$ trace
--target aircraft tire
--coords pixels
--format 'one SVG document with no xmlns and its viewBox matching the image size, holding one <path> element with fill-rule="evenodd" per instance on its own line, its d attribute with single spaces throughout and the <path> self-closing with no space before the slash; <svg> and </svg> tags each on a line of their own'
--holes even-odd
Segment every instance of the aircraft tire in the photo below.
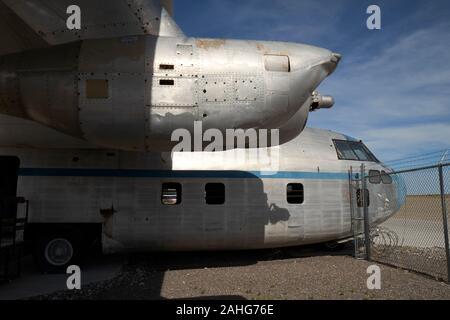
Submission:
<svg viewBox="0 0 450 320">
<path fill-rule="evenodd" d="M 54 234 L 43 235 L 38 237 L 34 255 L 39 268 L 44 273 L 66 273 L 67 267 L 71 265 L 79 263 L 81 245 L 80 247 L 79 241 L 75 235 L 64 233 L 52 233 Z"/>
</svg>

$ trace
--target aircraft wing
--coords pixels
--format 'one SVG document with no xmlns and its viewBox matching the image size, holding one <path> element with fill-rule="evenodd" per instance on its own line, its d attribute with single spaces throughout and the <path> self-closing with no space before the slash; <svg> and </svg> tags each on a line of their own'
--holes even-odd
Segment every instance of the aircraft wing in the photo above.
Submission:
<svg viewBox="0 0 450 320">
<path fill-rule="evenodd" d="M 56 45 L 86 39 L 95 39 L 147 34 L 166 36 L 183 36 L 183 33 L 171 16 L 172 8 L 172 0 L 117 0 L 109 0 L 105 1 L 97 0 L 0 0 L 0 55 L 51 45 Z M 67 8 L 72 5 L 78 5 L 81 10 L 81 30 L 68 30 L 67 25 L 67 19 L 71 16 L 67 12 Z"/>
<path fill-rule="evenodd" d="M 8 7 L 0 0 L 0 55 L 3 55 L 16 52 L 48 46 L 47 42 L 42 39 L 38 34 L 23 21 Z"/>
</svg>

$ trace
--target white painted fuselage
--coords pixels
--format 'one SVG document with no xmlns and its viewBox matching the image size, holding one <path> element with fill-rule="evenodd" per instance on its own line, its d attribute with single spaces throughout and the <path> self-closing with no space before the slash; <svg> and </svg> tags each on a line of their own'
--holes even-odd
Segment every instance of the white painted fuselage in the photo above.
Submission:
<svg viewBox="0 0 450 320">
<path fill-rule="evenodd" d="M 299 137 L 283 145 L 262 150 L 260 157 L 256 157 L 254 151 L 237 149 L 212 153 L 206 152 L 163 154 L 92 149 L 62 149 L 0 148 L 0 155 L 17 156 L 21 162 L 18 183 L 18 195 L 29 199 L 29 224 L 102 224 L 102 239 L 104 251 L 136 250 L 194 250 L 247 249 L 289 246 L 323 242 L 341 239 L 352 236 L 351 214 L 349 196 L 349 167 L 359 168 L 361 161 L 338 160 L 333 139 L 345 140 L 350 139 L 344 135 L 325 130 L 306 128 Z M 397 211 L 401 203 L 395 184 L 370 185 L 369 215 L 374 223 L 382 222 Z M 225 202 L 220 205 L 208 205 L 205 200 L 205 187 L 206 183 L 222 183 L 225 187 Z M 181 185 L 180 203 L 176 205 L 163 205 L 162 200 L 162 183 L 177 183 Z M 291 183 L 301 183 L 304 189 L 304 198 L 302 204 L 292 204 L 287 202 L 287 185 Z M 389 170 L 377 162 L 365 162 L 367 169 Z"/>
</svg>

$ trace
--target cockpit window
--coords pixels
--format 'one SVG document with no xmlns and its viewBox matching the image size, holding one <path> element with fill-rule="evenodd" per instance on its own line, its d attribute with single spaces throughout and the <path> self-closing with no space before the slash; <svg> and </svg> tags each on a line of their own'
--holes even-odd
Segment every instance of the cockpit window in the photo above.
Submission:
<svg viewBox="0 0 450 320">
<path fill-rule="evenodd" d="M 334 141 L 339 160 L 358 160 L 358 158 L 347 141 L 335 140 Z"/>
<path fill-rule="evenodd" d="M 386 171 L 381 171 L 381 179 L 384 184 L 392 184 L 392 179 L 391 175 L 385 172 Z"/>
<path fill-rule="evenodd" d="M 351 145 L 353 150 L 357 156 L 359 160 L 364 161 L 371 161 L 369 153 L 365 150 L 365 146 L 360 143 L 352 143 Z"/>
<path fill-rule="evenodd" d="M 338 157 L 340 160 L 369 161 L 378 162 L 377 158 L 374 156 L 362 142 L 355 141 L 341 140 L 333 140 L 335 145 Z"/>
</svg>

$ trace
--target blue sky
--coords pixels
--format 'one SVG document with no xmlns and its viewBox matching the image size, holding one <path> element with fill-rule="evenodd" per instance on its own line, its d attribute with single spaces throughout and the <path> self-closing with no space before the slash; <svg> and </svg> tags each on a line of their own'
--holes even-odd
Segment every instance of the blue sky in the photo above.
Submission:
<svg viewBox="0 0 450 320">
<path fill-rule="evenodd" d="M 197 37 L 228 38 L 301 42 L 326 48 L 343 54 L 343 59 L 337 71 L 319 87 L 321 93 L 334 95 L 337 105 L 331 110 L 320 110 L 310 115 L 308 126 L 325 128 L 344 133 L 364 140 L 380 159 L 385 161 L 443 149 L 450 147 L 450 0 L 418 1 L 395 0 L 383 1 L 345 0 L 274 0 L 197 0 L 193 1 L 175 0 L 175 19 L 187 35 Z M 382 30 L 369 31 L 366 27 L 366 8 L 372 4 L 380 5 L 382 12 Z"/>
</svg>

